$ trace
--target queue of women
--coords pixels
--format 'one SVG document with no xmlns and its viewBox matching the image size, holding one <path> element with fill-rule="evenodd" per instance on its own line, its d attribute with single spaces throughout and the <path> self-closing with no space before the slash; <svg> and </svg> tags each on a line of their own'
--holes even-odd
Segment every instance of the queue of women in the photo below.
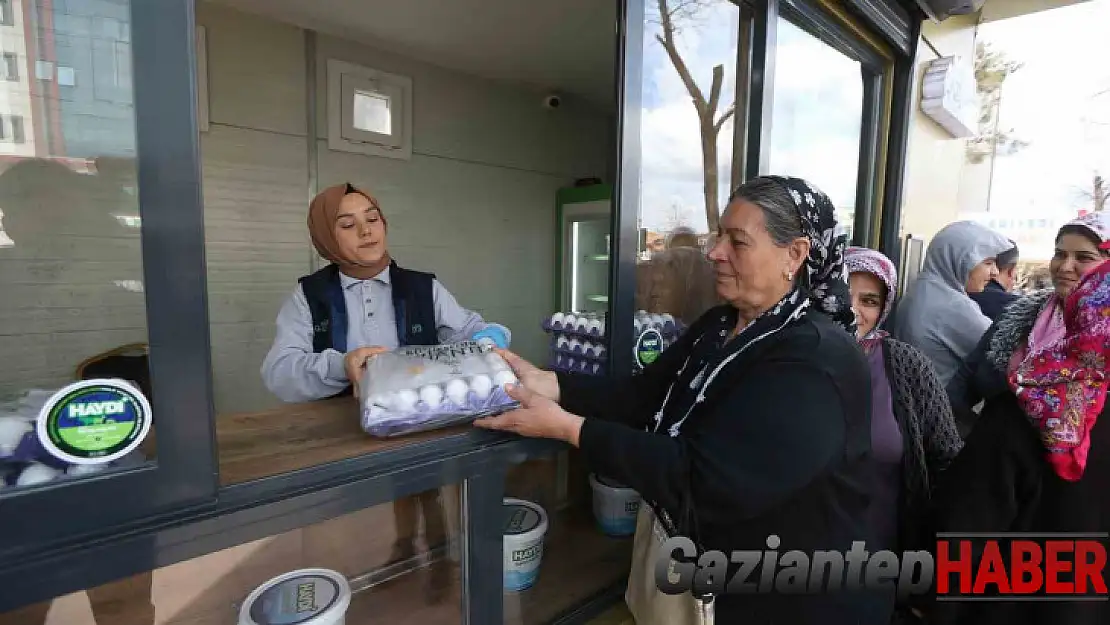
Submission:
<svg viewBox="0 0 1110 625">
<path fill-rule="evenodd" d="M 643 497 L 626 599 L 639 625 L 697 623 L 862 625 L 894 623 L 1095 625 L 1110 623 L 1110 602 L 940 604 L 896 598 L 893 591 L 665 595 L 654 584 L 659 545 L 667 536 L 686 535 L 702 549 L 764 551 L 776 535 L 782 550 L 847 552 L 855 541 L 865 541 L 869 551 L 933 549 L 937 532 L 1108 532 L 1110 505 L 1099 491 L 1110 484 L 1110 426 L 1095 427 L 1106 409 L 1106 359 L 1110 348 L 1110 215 L 1095 212 L 1060 229 L 1051 266 L 1054 290 L 1019 298 L 993 324 L 970 298 L 997 274 L 994 259 L 1014 244 L 986 227 L 969 222 L 952 223 L 933 239 L 918 277 L 898 303 L 897 268 L 875 250 L 849 247 L 838 231 L 833 204 L 821 190 L 797 178 L 764 175 L 734 190 L 709 253 L 719 301 L 641 374 L 620 380 L 545 371 L 508 351 L 509 331 L 461 307 L 433 276 L 400 268 L 387 253 L 385 217 L 374 197 L 348 184 L 323 191 L 309 208 L 312 242 L 331 266 L 301 280 L 278 317 L 278 336 L 262 370 L 269 389 L 290 402 L 349 393 L 372 354 L 403 345 L 488 337 L 497 343 L 521 383 L 509 389 L 521 408 L 475 422 L 480 427 L 563 441 L 580 449 L 593 470 L 635 489 Z M 419 502 L 431 518 L 429 500 L 398 506 L 398 533 L 414 521 L 408 507 Z M 398 542 L 398 558 L 411 552 L 411 544 Z"/>
</svg>

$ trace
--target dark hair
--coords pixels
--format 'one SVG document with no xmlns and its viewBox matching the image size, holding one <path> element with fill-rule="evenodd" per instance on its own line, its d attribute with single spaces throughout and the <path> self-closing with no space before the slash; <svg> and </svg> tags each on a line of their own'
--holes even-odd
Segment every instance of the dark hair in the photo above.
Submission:
<svg viewBox="0 0 1110 625">
<path fill-rule="evenodd" d="M 1076 235 L 1081 236 L 1087 240 L 1097 249 L 1099 249 L 1103 256 L 1110 256 L 1110 251 L 1102 249 L 1103 241 L 1092 231 L 1086 227 L 1076 224 L 1070 224 L 1062 227 L 1058 232 L 1056 239 L 1057 245 L 1061 238 L 1066 235 Z"/>
<path fill-rule="evenodd" d="M 1012 248 L 999 254 L 996 258 L 996 265 L 1001 270 L 1007 270 L 1017 265 L 1019 258 L 1019 251 L 1016 245 Z"/>
<path fill-rule="evenodd" d="M 756 178 L 737 187 L 730 196 L 729 202 L 741 199 L 756 205 L 763 210 L 767 230 L 773 241 L 780 246 L 785 246 L 795 239 L 804 236 L 800 216 L 796 207 L 787 190 L 781 185 L 773 180 L 765 178 Z"/>
</svg>

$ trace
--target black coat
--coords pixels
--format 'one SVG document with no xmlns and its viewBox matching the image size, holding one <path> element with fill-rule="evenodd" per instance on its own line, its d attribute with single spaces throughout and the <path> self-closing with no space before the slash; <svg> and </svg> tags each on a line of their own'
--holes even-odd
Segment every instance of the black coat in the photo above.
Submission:
<svg viewBox="0 0 1110 625">
<path fill-rule="evenodd" d="M 1019 299 L 1018 295 L 1008 292 L 997 281 L 993 280 L 988 283 L 986 287 L 982 292 L 969 294 L 970 298 L 977 303 L 982 313 L 993 321 L 998 319 L 1007 306 Z"/>
<path fill-rule="evenodd" d="M 1012 305 L 992 327 L 948 388 L 956 414 L 963 414 L 964 429 L 970 431 L 962 451 L 943 474 L 933 497 L 931 525 L 937 532 L 1105 533 L 1110 531 L 1110 404 L 1103 410 L 1091 432 L 1091 442 L 1085 474 L 1074 484 L 1058 477 L 1045 460 L 1045 448 L 1007 384 L 1004 372 L 1016 346 L 1025 341 L 1038 311 L 1046 299 L 1046 294 L 1022 299 Z M 1067 602 L 1013 602 L 939 603 L 932 607 L 930 625 L 1110 625 L 1110 602 Z M 970 421 L 971 406 L 980 401 L 985 402 L 979 417 Z"/>
<path fill-rule="evenodd" d="M 599 379 L 560 375 L 562 403 L 568 411 L 587 417 L 580 434 L 580 447 L 594 470 L 627 485 L 677 518 L 687 493 L 697 516 L 698 542 L 708 549 L 765 551 L 769 535 L 781 537 L 780 553 L 795 549 L 810 555 L 817 550 L 848 550 L 854 541 L 869 541 L 868 514 L 871 466 L 870 447 L 870 377 L 866 361 L 854 338 L 822 314 L 815 312 L 741 353 L 706 388 L 706 400 L 693 410 L 677 437 L 645 431 L 699 335 L 719 330 L 713 323 L 730 311 L 722 306 L 707 313 L 640 375 L 618 384 Z M 843 592 L 808 595 L 725 595 L 717 598 L 718 624 L 834 625 L 880 624 L 889 622 L 893 599 L 885 593 L 864 595 Z M 680 533 L 691 536 L 690 527 L 680 528 Z"/>
</svg>

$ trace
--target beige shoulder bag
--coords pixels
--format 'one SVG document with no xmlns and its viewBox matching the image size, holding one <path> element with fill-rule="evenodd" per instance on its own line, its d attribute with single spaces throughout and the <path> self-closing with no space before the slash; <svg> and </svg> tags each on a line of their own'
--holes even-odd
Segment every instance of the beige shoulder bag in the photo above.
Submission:
<svg viewBox="0 0 1110 625">
<path fill-rule="evenodd" d="M 631 568 L 625 598 L 626 603 L 637 625 L 714 625 L 714 604 L 712 600 L 706 601 L 696 598 L 689 592 L 678 595 L 665 594 L 657 588 L 655 577 L 655 565 L 662 552 L 662 545 L 668 538 L 666 532 L 656 518 L 652 508 L 645 503 L 640 506 L 634 540 Z"/>
</svg>

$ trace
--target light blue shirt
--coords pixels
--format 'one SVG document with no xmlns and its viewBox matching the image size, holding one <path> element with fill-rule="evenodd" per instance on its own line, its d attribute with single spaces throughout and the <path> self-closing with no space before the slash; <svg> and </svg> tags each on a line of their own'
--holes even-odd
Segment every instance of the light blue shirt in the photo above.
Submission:
<svg viewBox="0 0 1110 625">
<path fill-rule="evenodd" d="M 344 366 L 344 354 L 330 348 L 320 353 L 314 353 L 311 312 L 300 283 L 279 311 L 276 323 L 277 328 L 274 342 L 261 367 L 262 378 L 269 391 L 285 402 L 304 402 L 330 397 L 343 390 L 349 385 Z M 371 279 L 361 280 L 340 274 L 348 316 L 347 346 L 350 350 L 360 347 L 379 346 L 391 349 L 399 347 L 389 274 L 387 269 Z M 492 325 L 504 330 L 507 339 L 512 338 L 507 327 L 486 323 L 479 314 L 463 308 L 439 281 L 433 281 L 433 297 L 438 339 L 442 344 L 468 340 L 477 332 Z"/>
</svg>

